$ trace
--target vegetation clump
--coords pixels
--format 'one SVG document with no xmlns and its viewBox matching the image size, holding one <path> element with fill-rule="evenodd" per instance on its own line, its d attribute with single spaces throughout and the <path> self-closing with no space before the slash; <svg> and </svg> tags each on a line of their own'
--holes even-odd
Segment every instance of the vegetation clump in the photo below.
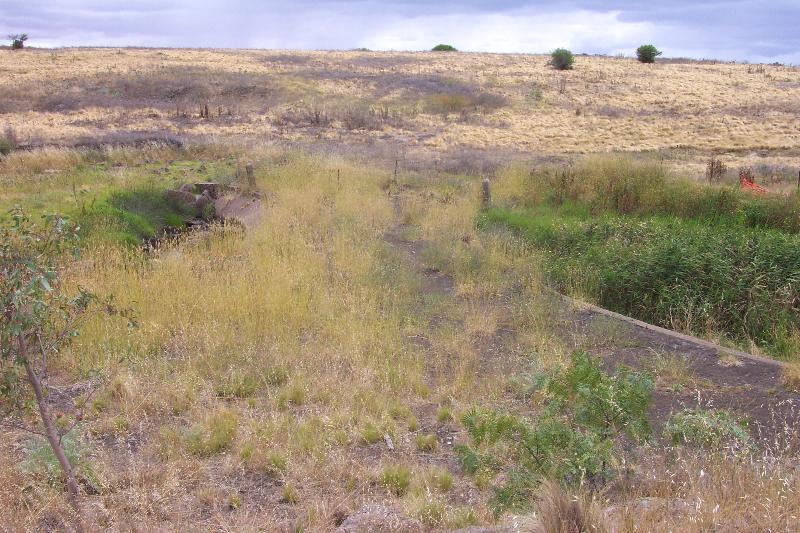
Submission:
<svg viewBox="0 0 800 533">
<path fill-rule="evenodd" d="M 728 411 L 721 409 L 692 409 L 679 412 L 671 416 L 664 428 L 664 436 L 674 444 L 684 444 L 689 446 L 713 449 L 719 449 L 725 446 L 736 448 L 746 447 L 750 442 L 750 437 L 745 427 Z"/>
<path fill-rule="evenodd" d="M 496 487 L 492 505 L 497 514 L 510 509 L 525 509 L 529 504 L 532 492 L 541 480 L 550 478 L 569 484 L 581 485 L 610 477 L 615 459 L 615 439 L 623 434 L 637 441 L 649 438 L 650 432 L 647 414 L 654 385 L 652 377 L 647 373 L 636 372 L 623 366 L 613 377 L 602 371 L 599 361 L 582 352 L 574 352 L 569 366 L 562 371 L 538 376 L 535 385 L 546 395 L 548 402 L 545 410 L 533 419 L 494 410 L 473 408 L 461 419 L 472 440 L 472 445 L 458 445 L 456 451 L 466 472 L 473 474 L 483 473 L 492 476 L 502 472 L 505 481 Z"/>
<path fill-rule="evenodd" d="M 507 194 L 506 203 L 518 209 L 496 208 L 485 211 L 478 222 L 483 226 L 500 223 L 518 232 L 546 254 L 545 271 L 560 290 L 596 300 L 602 306 L 658 325 L 701 335 L 720 335 L 747 348 L 752 341 L 780 358 L 791 358 L 798 348 L 796 331 L 800 328 L 800 316 L 793 303 L 800 293 L 800 239 L 794 234 L 800 226 L 800 196 L 755 197 L 728 187 L 711 186 L 670 179 L 662 167 L 650 163 L 636 164 L 623 160 L 596 159 L 572 169 L 559 169 L 525 179 Z"/>
<path fill-rule="evenodd" d="M 454 46 L 447 44 L 438 44 L 432 48 L 432 51 L 437 52 L 456 52 L 457 50 Z"/>
<path fill-rule="evenodd" d="M 551 52 L 551 65 L 558 70 L 568 70 L 572 69 L 574 62 L 574 58 L 573 54 L 569 49 L 559 48 Z"/>
<path fill-rule="evenodd" d="M 8 36 L 11 41 L 11 48 L 14 50 L 19 50 L 24 48 L 25 43 L 28 39 L 28 34 L 13 34 Z"/>
<path fill-rule="evenodd" d="M 636 51 L 637 59 L 639 62 L 646 63 L 654 63 L 658 56 L 662 55 L 662 52 L 657 49 L 654 45 L 650 44 L 646 44 L 638 47 Z"/>
<path fill-rule="evenodd" d="M 410 485 L 412 476 L 411 470 L 406 465 L 390 465 L 383 468 L 379 476 L 379 483 L 396 496 L 403 496 L 407 491 Z"/>
</svg>

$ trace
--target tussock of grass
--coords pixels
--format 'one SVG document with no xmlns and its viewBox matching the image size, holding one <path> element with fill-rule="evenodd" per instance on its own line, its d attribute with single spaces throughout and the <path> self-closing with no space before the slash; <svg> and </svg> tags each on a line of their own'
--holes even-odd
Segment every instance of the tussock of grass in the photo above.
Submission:
<svg viewBox="0 0 800 533">
<path fill-rule="evenodd" d="M 431 452 L 435 450 L 437 446 L 437 436 L 434 434 L 428 434 L 424 435 L 418 435 L 415 439 L 417 449 L 423 452 Z"/>
<path fill-rule="evenodd" d="M 220 409 L 209 416 L 204 423 L 193 426 L 185 434 L 186 447 L 190 453 L 201 456 L 213 455 L 227 450 L 231 445 L 236 435 L 239 422 L 238 417 L 233 411 L 226 409 Z"/>
<path fill-rule="evenodd" d="M 391 465 L 383 467 L 378 479 L 380 484 L 384 486 L 389 492 L 396 496 L 403 496 L 410 486 L 412 475 L 410 468 L 404 465 Z"/>
</svg>

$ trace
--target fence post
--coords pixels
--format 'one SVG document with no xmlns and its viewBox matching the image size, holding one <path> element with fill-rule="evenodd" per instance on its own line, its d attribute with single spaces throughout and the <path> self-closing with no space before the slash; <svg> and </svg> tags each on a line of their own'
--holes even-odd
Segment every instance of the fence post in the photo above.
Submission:
<svg viewBox="0 0 800 533">
<path fill-rule="evenodd" d="M 482 193 L 481 195 L 482 205 L 485 209 L 491 205 L 491 200 L 490 181 L 487 177 L 482 180 Z"/>
<path fill-rule="evenodd" d="M 245 166 L 248 187 L 251 189 L 255 189 L 256 185 L 254 174 L 253 164 L 251 162 L 247 162 Z"/>
</svg>

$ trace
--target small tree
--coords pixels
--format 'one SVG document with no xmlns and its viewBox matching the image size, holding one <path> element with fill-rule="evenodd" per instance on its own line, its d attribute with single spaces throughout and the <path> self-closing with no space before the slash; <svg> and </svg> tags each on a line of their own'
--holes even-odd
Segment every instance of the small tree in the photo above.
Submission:
<svg viewBox="0 0 800 533">
<path fill-rule="evenodd" d="M 28 34 L 14 34 L 7 37 L 11 40 L 11 48 L 15 50 L 24 48 L 24 44 L 28 39 Z"/>
<path fill-rule="evenodd" d="M 654 45 L 650 44 L 639 46 L 636 51 L 638 61 L 645 63 L 654 63 L 657 56 L 662 55 L 662 52 L 657 49 Z"/>
<path fill-rule="evenodd" d="M 457 50 L 454 46 L 447 44 L 438 44 L 432 48 L 432 51 L 439 52 L 456 52 Z"/>
<path fill-rule="evenodd" d="M 64 218 L 55 216 L 46 216 L 44 225 L 34 225 L 20 209 L 11 212 L 11 223 L 0 228 L 0 399 L 3 405 L 0 421 L 23 417 L 31 404 L 30 391 L 37 407 L 43 430 L 31 429 L 19 424 L 14 426 L 45 436 L 63 472 L 69 502 L 77 513 L 80 527 L 79 489 L 74 471 L 61 440 L 74 428 L 81 416 L 76 416 L 72 423 L 67 419 L 55 420 L 50 409 L 47 391 L 47 361 L 60 353 L 60 349 L 76 335 L 79 323 L 95 297 L 80 288 L 73 294 L 67 294 L 59 279 L 58 263 L 68 249 L 77 242 L 77 227 Z M 30 388 L 24 386 L 26 380 Z"/>
<path fill-rule="evenodd" d="M 571 51 L 563 48 L 558 48 L 551 53 L 551 65 L 558 70 L 568 70 L 572 68 L 574 61 L 574 57 Z"/>
</svg>

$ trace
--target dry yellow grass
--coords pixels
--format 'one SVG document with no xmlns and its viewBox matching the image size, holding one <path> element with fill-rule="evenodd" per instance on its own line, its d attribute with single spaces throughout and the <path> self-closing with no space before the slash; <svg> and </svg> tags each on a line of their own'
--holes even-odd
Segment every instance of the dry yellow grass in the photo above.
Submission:
<svg viewBox="0 0 800 533">
<path fill-rule="evenodd" d="M 439 151 L 465 147 L 500 149 L 550 155 L 618 150 L 635 151 L 686 148 L 690 152 L 674 154 L 674 163 L 699 176 L 705 159 L 695 153 L 723 152 L 723 159 L 732 165 L 767 163 L 794 166 L 793 153 L 800 145 L 800 132 L 796 119 L 800 106 L 800 69 L 788 66 L 691 63 L 641 64 L 632 59 L 579 56 L 572 71 L 557 72 L 548 65 L 548 56 L 536 55 L 268 51 L 250 50 L 63 49 L 0 53 L 0 93 L 10 95 L 22 90 L 31 96 L 46 93 L 49 109 L 9 110 L 0 117 L 0 125 L 13 127 L 21 139 L 60 142 L 118 132 L 152 132 L 223 138 L 233 136 L 268 137 L 275 140 L 348 140 L 362 143 L 366 138 L 395 141 L 406 147 Z M 280 118 L 290 109 L 308 110 L 318 105 L 334 111 L 360 104 L 376 107 L 384 105 L 403 120 L 383 122 L 368 131 L 350 131 L 335 120 L 331 126 L 311 128 L 282 124 Z M 419 100 L 408 99 L 408 90 L 425 93 L 428 97 L 457 91 L 452 85 L 505 97 L 508 104 L 469 116 L 429 114 Z M 175 120 L 176 104 L 195 115 L 203 104 L 232 110 L 225 120 L 203 120 L 196 116 Z M 152 94 L 161 79 L 175 81 L 176 90 L 160 99 Z M 185 99 L 183 89 L 190 85 L 200 87 Z M 261 89 L 267 92 L 253 100 L 251 95 Z M 245 100 L 265 105 L 244 105 Z"/>
<path fill-rule="evenodd" d="M 371 501 L 393 506 L 435 529 L 491 523 L 492 480 L 464 475 L 450 446 L 468 441 L 457 418 L 473 405 L 526 413 L 539 408 L 540 397 L 514 394 L 511 379 L 531 369 L 562 365 L 569 350 L 554 327 L 553 301 L 541 291 L 536 254 L 509 233 L 476 231 L 474 222 L 478 207 L 479 179 L 401 173 L 399 193 L 386 195 L 387 171 L 332 156 L 311 156 L 265 148 L 243 153 L 220 146 L 188 154 L 153 148 L 105 153 L 122 178 L 149 159 L 246 157 L 255 160 L 260 188 L 266 193 L 262 225 L 246 232 L 218 227 L 147 256 L 106 246 L 89 248 L 67 277 L 136 310 L 140 327 L 131 330 L 119 317 L 98 316 L 88 323 L 53 373 L 54 385 L 81 382 L 97 372 L 102 384 L 80 429 L 99 477 L 99 493 L 82 496 L 89 517 L 100 528 L 112 530 L 147 529 L 268 530 L 300 528 L 329 532 L 341 518 Z M 646 530 L 669 530 L 677 516 L 696 531 L 721 523 L 786 527 L 796 510 L 796 472 L 791 459 L 754 457 L 731 463 L 690 453 L 676 465 L 654 451 L 649 461 L 631 456 L 635 485 L 608 489 L 621 523 L 646 524 Z M 29 435 L 3 427 L 0 451 L 0 480 L 15 489 L 0 492 L 0 528 L 63 527 L 67 507 L 62 494 L 38 472 L 19 468 Z M 67 174 L 37 174 L 36 153 L 13 156 L 13 181 L 29 195 L 70 182 L 70 165 L 85 163 L 86 153 L 42 152 L 47 164 L 63 166 Z M 386 233 L 398 223 L 409 224 L 402 234 L 427 244 L 414 259 L 386 241 Z M 680 510 L 696 509 L 681 515 L 659 514 L 655 508 L 642 510 L 642 497 L 680 502 Z M 426 290 L 423 273 L 433 267 L 452 277 L 452 290 Z M 513 183 L 506 184 L 499 197 L 513 193 Z M 419 446 L 431 434 L 437 443 Z M 700 468 L 709 477 L 695 479 Z"/>
</svg>

